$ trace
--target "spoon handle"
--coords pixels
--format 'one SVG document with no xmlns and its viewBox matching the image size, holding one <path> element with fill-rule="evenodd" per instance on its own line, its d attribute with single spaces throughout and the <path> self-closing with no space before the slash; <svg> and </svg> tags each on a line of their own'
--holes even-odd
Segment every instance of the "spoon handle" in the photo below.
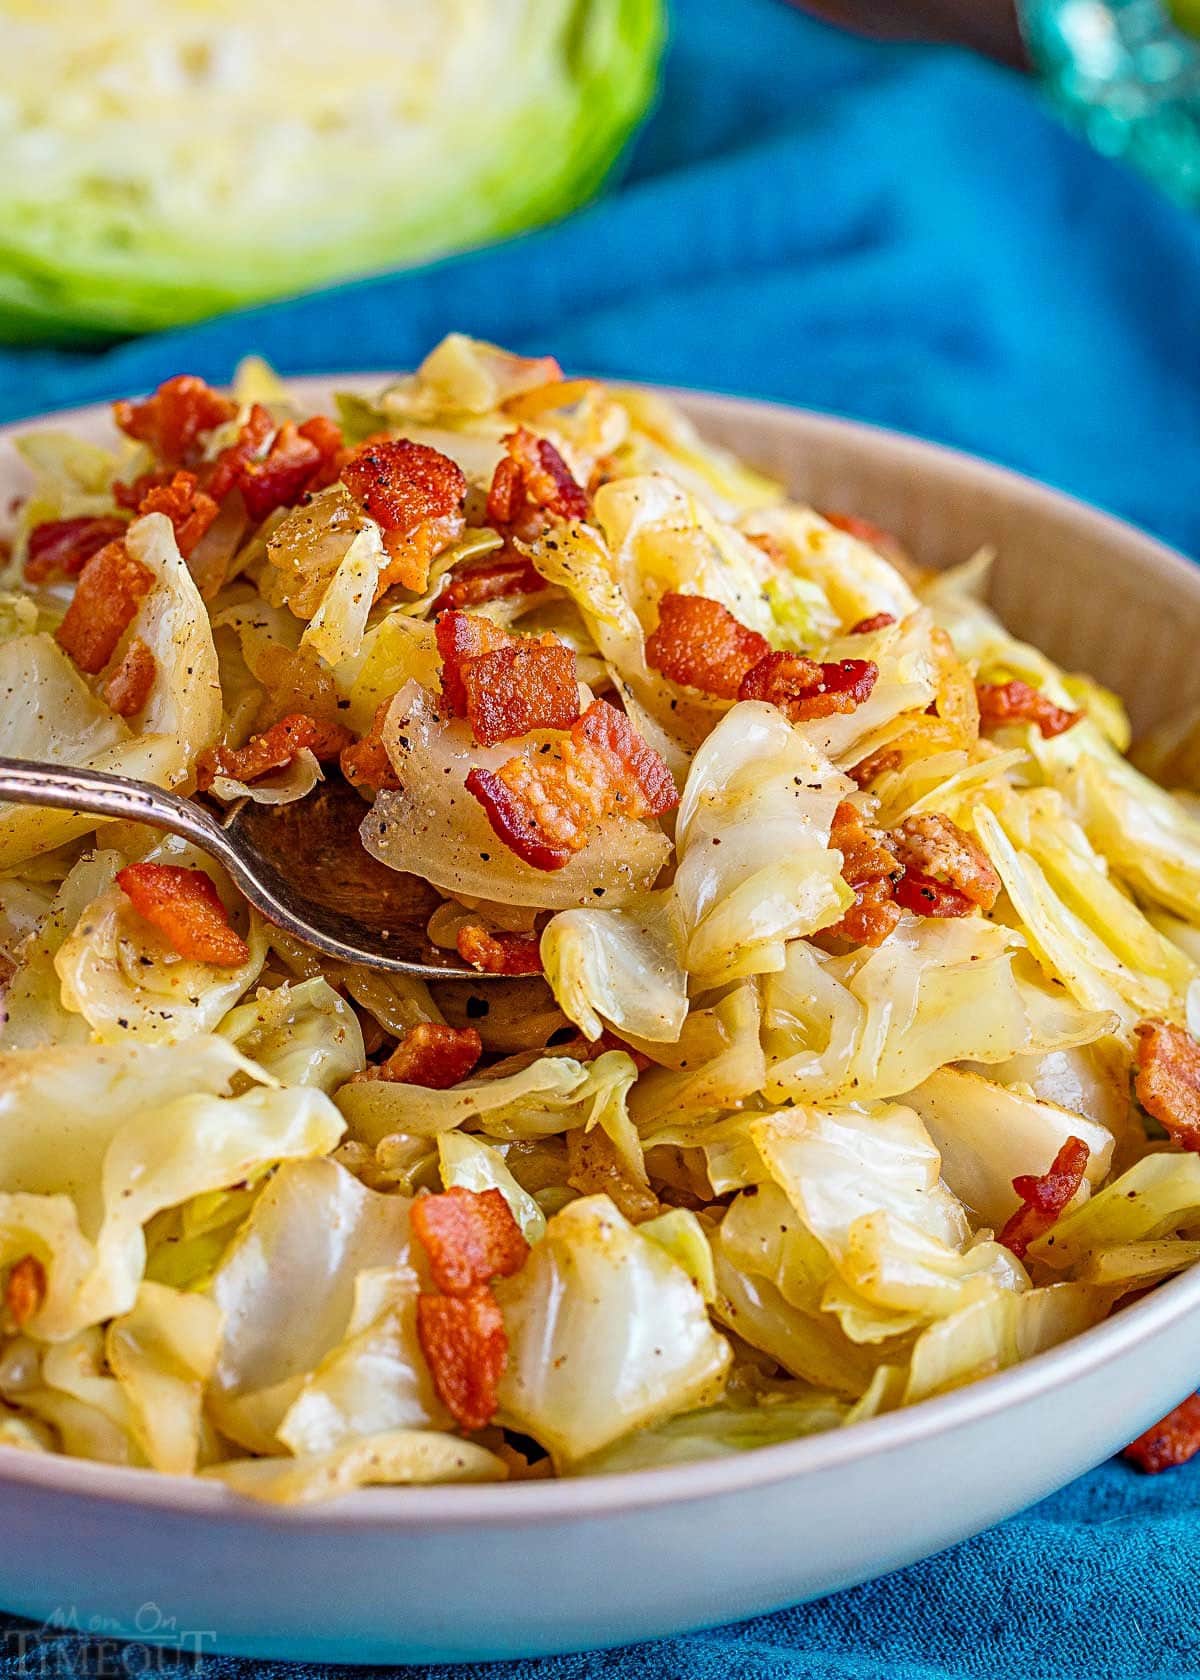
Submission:
<svg viewBox="0 0 1200 1680">
<path fill-rule="evenodd" d="M 144 782 L 93 769 L 0 757 L 0 799 L 19 804 L 55 808 L 120 820 L 140 821 L 189 839 L 208 852 L 224 857 L 230 852 L 228 842 L 215 818 L 191 801 Z"/>
</svg>

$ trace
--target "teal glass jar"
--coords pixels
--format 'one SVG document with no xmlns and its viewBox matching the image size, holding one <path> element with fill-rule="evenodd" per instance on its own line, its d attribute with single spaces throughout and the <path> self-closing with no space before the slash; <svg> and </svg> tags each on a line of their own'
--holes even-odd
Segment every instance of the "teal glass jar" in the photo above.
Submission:
<svg viewBox="0 0 1200 1680">
<path fill-rule="evenodd" d="M 1200 0 L 1020 0 L 1022 25 L 1031 58 L 1063 114 L 1102 152 L 1122 158 L 1149 174 L 1168 192 L 1194 207 L 1200 207 Z"/>
</svg>

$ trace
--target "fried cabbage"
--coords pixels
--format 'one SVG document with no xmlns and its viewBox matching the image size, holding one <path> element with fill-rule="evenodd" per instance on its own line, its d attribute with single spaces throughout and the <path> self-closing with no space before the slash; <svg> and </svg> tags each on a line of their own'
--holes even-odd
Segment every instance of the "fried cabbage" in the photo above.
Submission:
<svg viewBox="0 0 1200 1680">
<path fill-rule="evenodd" d="M 231 401 L 186 378 L 117 413 L 128 434 L 117 450 L 58 431 L 21 441 L 28 479 L 0 582 L 0 753 L 126 771 L 224 808 L 345 794 L 374 862 L 431 885 L 428 942 L 470 972 L 428 979 L 327 959 L 245 907 L 216 863 L 143 825 L 0 807 L 0 1446 L 212 1479 L 274 1505 L 300 1505 L 371 1485 L 611 1473 L 736 1453 L 881 1416 L 1037 1356 L 1200 1258 L 1200 858 L 1192 722 L 1164 729 L 1133 765 L 1121 702 L 1008 634 L 983 601 L 988 555 L 934 577 L 867 522 L 789 503 L 783 488 L 706 442 L 659 396 L 564 376 L 558 364 L 450 334 L 412 374 L 311 417 L 261 363 L 240 374 Z M 99 672 L 75 663 L 81 613 L 112 629 L 89 567 L 96 542 L 121 543 L 150 577 Z M 162 866 L 211 922 L 201 944 L 144 889 Z M 149 689 L 135 707 L 116 679 L 136 636 Z"/>
</svg>

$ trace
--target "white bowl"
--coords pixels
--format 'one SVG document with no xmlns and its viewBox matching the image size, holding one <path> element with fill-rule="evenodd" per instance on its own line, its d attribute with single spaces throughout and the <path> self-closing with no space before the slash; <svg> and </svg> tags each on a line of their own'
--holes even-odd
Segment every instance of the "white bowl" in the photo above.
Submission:
<svg viewBox="0 0 1200 1680">
<path fill-rule="evenodd" d="M 487 1659 L 611 1645 L 732 1620 L 837 1590 L 915 1561 L 986 1527 L 1091 1468 L 1172 1407 L 1200 1378 L 1195 1326 L 1200 1269 L 1176 1279 L 1067 1345 L 963 1390 L 853 1428 L 706 1464 L 557 1483 L 368 1490 L 331 1505 L 289 1512 L 243 1502 L 214 1485 L 0 1448 L 0 1606 L 38 1620 L 54 1617 L 197 1650 L 351 1663 Z M 814 505 L 866 515 L 898 532 L 927 563 L 947 564 L 990 542 L 1000 549 L 993 599 L 1010 624 L 1069 666 L 1090 670 L 1123 692 L 1140 726 L 1200 698 L 1200 573 L 1180 556 L 1118 521 L 1005 471 L 901 436 L 782 408 L 685 393 L 680 400 L 704 430 L 780 476 Z M 7 449 L 0 460 L 0 499 L 20 488 L 20 470 Z M 53 421 L 102 433 L 105 416 L 95 409 Z M 297 388 L 323 397 L 330 381 L 304 381 Z M 380 384 L 359 376 L 336 383 L 362 388 Z"/>
</svg>

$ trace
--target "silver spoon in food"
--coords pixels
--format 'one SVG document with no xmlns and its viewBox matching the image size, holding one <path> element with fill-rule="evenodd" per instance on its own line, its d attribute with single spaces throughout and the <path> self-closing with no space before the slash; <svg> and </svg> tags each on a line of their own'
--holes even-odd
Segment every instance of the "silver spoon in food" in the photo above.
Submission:
<svg viewBox="0 0 1200 1680">
<path fill-rule="evenodd" d="M 168 792 L 148 783 L 91 769 L 0 757 L 0 800 L 144 823 L 187 839 L 223 865 L 245 898 L 274 924 L 327 956 L 351 963 L 433 979 L 462 978 L 478 981 L 496 977 L 465 966 L 457 954 L 439 950 L 426 936 L 428 920 L 443 898 L 421 878 L 388 869 L 364 850 L 357 832 L 366 808 L 358 793 L 338 779 L 326 782 L 300 802 L 269 806 L 244 799 L 223 815 L 195 800 Z"/>
</svg>

